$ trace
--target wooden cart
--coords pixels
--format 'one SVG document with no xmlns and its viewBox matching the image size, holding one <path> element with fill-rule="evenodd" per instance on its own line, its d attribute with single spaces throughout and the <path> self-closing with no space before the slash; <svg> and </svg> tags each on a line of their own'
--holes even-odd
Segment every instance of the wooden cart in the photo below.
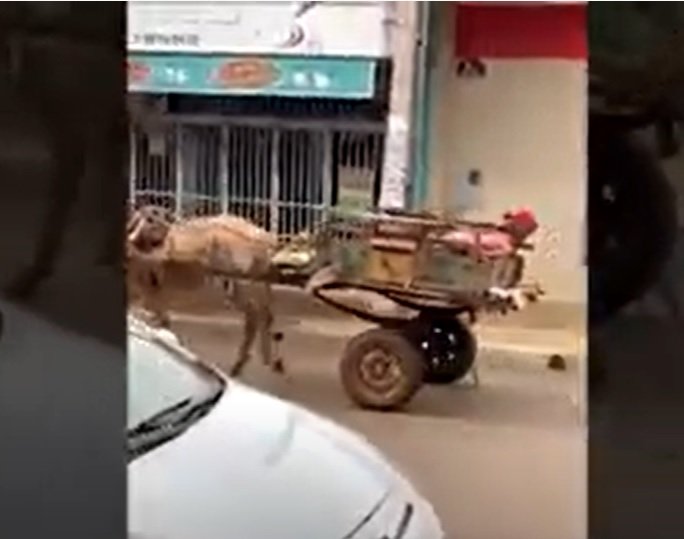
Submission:
<svg viewBox="0 0 684 539">
<path fill-rule="evenodd" d="M 516 296 L 534 302 L 542 292 L 538 286 L 521 284 L 525 261 L 520 251 L 530 246 L 521 245 L 509 256 L 486 260 L 475 249 L 457 252 L 443 240 L 445 232 L 459 228 L 479 232 L 495 229 L 497 225 L 457 221 L 448 221 L 431 216 L 396 213 L 378 215 L 374 214 L 351 220 L 347 218 L 330 224 L 317 236 L 315 265 L 318 269 L 308 282 L 308 288 L 317 298 L 331 306 L 379 326 L 354 336 L 348 343 L 340 363 L 341 378 L 347 395 L 361 407 L 386 410 L 398 408 L 409 402 L 424 383 L 445 384 L 460 380 L 472 369 L 477 353 L 477 340 L 470 327 L 480 311 L 493 311 L 505 313 L 516 307 Z M 339 290 L 370 292 L 390 300 L 397 308 L 389 313 L 379 313 L 368 306 L 348 303 L 333 296 Z"/>
</svg>

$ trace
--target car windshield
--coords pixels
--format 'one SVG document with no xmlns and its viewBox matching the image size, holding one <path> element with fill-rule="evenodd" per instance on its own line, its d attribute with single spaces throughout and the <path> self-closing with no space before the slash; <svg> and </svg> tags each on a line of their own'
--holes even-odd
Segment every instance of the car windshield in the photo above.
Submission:
<svg viewBox="0 0 684 539">
<path fill-rule="evenodd" d="M 223 391 L 224 382 L 210 370 L 198 365 L 178 351 L 157 340 L 146 338 L 129 332 L 128 341 L 128 409 L 127 428 L 130 433 L 135 429 L 171 410 L 182 407 L 201 405 L 212 400 Z"/>
</svg>

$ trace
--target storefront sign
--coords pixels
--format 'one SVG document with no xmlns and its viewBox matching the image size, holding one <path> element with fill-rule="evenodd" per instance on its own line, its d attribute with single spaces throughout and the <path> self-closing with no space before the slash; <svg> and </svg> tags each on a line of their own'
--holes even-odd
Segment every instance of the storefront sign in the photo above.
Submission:
<svg viewBox="0 0 684 539">
<path fill-rule="evenodd" d="M 275 58 L 199 55 L 130 54 L 128 60 L 128 86 L 130 92 L 163 93 L 179 93 L 213 95 L 266 95 L 292 97 L 319 97 L 357 99 L 370 98 L 374 92 L 375 62 L 371 60 L 351 58 L 309 58 L 281 57 Z"/>
<path fill-rule="evenodd" d="M 382 2 L 201 2 L 148 2 L 134 1 L 127 3 L 128 50 L 143 52 L 170 52 L 307 55 L 386 57 L 385 7 Z"/>
</svg>

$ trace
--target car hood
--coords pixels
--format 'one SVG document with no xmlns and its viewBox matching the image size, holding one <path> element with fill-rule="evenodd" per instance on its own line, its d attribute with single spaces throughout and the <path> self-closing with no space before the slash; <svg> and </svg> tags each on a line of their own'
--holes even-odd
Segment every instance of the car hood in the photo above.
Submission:
<svg viewBox="0 0 684 539">
<path fill-rule="evenodd" d="M 231 381 L 222 397 L 210 413 L 180 436 L 135 460 L 129 466 L 129 536 L 138 539 L 225 539 L 229 537 L 248 539 L 341 539 L 363 520 L 391 491 L 395 474 L 378 452 L 360 437 L 333 423 L 292 404 L 263 394 Z"/>
</svg>

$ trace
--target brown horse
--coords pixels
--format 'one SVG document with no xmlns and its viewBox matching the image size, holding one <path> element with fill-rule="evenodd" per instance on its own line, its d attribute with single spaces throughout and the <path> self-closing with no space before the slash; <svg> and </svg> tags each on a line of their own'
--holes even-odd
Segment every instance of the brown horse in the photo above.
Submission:
<svg viewBox="0 0 684 539">
<path fill-rule="evenodd" d="M 168 311 L 173 307 L 183 304 L 183 300 L 205 298 L 212 302 L 216 297 L 217 280 L 223 287 L 221 297 L 228 301 L 244 315 L 244 331 L 237 358 L 230 375 L 239 376 L 248 360 L 254 340 L 258 335 L 262 362 L 277 372 L 283 372 L 283 364 L 279 358 L 274 358 L 271 344 L 273 337 L 272 291 L 270 282 L 272 269 L 271 258 L 277 243 L 269 233 L 244 219 L 229 215 L 174 220 L 168 212 L 155 207 L 145 207 L 133 212 L 127 227 L 127 279 L 130 304 L 138 303 L 153 314 L 161 325 L 169 325 Z"/>
</svg>

